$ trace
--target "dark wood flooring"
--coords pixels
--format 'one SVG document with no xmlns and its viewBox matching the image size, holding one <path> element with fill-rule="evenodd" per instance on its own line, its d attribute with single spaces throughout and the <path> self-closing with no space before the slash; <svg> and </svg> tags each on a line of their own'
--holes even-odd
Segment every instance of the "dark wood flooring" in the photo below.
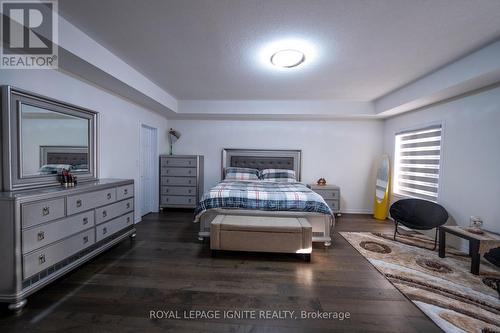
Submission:
<svg viewBox="0 0 500 333">
<path fill-rule="evenodd" d="M 19 315 L 13 315 L 3 308 L 0 313 L 0 332 L 43 332 L 221 332 L 440 332 L 439 328 L 397 290 L 385 278 L 339 235 L 337 231 L 388 231 L 393 229 L 390 223 L 376 221 L 367 216 L 346 215 L 338 219 L 333 245 L 328 249 L 315 245 L 311 263 L 306 263 L 292 255 L 280 255 L 249 253 L 223 253 L 216 258 L 211 258 L 208 244 L 199 243 L 196 236 L 199 225 L 191 222 L 192 212 L 169 211 L 164 213 L 147 215 L 137 227 L 136 241 L 125 241 L 28 298 L 27 307 Z M 350 312 L 351 318 L 346 320 L 244 319 L 149 319 L 150 310 L 178 310 L 181 317 L 184 310 L 266 310 L 325 311 Z"/>
</svg>

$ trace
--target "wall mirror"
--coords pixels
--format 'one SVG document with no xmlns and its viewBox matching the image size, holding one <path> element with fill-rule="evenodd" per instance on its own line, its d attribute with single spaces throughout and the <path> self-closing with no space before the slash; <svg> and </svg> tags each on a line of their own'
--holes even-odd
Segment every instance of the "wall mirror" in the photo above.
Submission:
<svg viewBox="0 0 500 333">
<path fill-rule="evenodd" d="M 58 181 L 57 176 L 63 169 L 67 169 L 77 176 L 81 182 L 97 178 L 96 139 L 97 112 L 91 111 L 7 86 L 2 88 L 2 147 L 3 151 L 2 176 L 2 187 L 4 191 L 56 185 Z"/>
</svg>

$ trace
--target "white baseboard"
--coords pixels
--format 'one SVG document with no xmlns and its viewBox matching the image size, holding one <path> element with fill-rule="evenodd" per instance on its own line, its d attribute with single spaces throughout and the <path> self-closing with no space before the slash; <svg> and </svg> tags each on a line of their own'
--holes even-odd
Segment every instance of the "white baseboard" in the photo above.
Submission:
<svg viewBox="0 0 500 333">
<path fill-rule="evenodd" d="M 350 214 L 373 214 L 373 210 L 369 209 L 344 209 L 346 210 L 341 209 L 341 213 Z"/>
</svg>

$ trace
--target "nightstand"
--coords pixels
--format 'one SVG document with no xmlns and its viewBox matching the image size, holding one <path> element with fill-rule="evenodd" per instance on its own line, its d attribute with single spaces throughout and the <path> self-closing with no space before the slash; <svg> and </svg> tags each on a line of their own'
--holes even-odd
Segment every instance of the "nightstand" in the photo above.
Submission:
<svg viewBox="0 0 500 333">
<path fill-rule="evenodd" d="M 334 214 L 341 217 L 340 206 L 340 187 L 333 185 L 326 185 L 308 184 L 307 186 L 312 190 L 321 196 L 322 196 L 325 201 L 332 210 Z"/>
</svg>

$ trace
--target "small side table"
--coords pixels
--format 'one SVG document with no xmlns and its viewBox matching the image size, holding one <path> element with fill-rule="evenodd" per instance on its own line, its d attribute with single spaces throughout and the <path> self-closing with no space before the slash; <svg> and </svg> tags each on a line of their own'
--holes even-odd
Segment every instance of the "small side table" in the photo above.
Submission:
<svg viewBox="0 0 500 333">
<path fill-rule="evenodd" d="M 439 229 L 439 257 L 443 258 L 445 257 L 446 239 L 446 233 L 449 233 L 469 241 L 469 254 L 471 257 L 471 273 L 475 275 L 479 274 L 480 261 L 481 255 L 483 255 L 490 250 L 494 248 L 500 247 L 500 235 L 486 231 L 482 234 L 477 234 L 469 232 L 466 228 L 458 226 L 441 226 Z"/>
<path fill-rule="evenodd" d="M 309 184 L 306 186 L 321 196 L 334 213 L 338 216 L 341 216 L 340 207 L 340 187 L 333 185 L 325 185 Z"/>
</svg>

